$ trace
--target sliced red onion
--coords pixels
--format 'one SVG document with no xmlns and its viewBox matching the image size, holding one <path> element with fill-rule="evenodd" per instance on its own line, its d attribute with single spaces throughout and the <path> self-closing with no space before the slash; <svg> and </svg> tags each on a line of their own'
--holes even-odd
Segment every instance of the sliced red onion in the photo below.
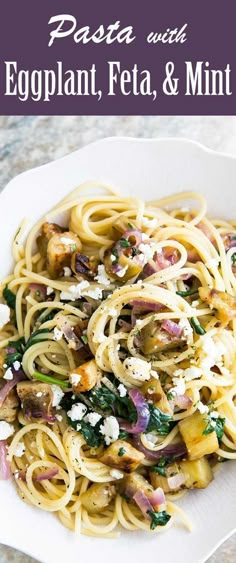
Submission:
<svg viewBox="0 0 236 563">
<path fill-rule="evenodd" d="M 149 497 L 150 501 L 153 506 L 155 510 L 160 506 L 166 503 L 165 495 L 162 488 L 160 487 L 158 487 Z"/>
<path fill-rule="evenodd" d="M 151 503 L 148 498 L 142 490 L 140 489 L 139 491 L 138 489 L 133 497 L 134 502 L 135 501 L 137 505 L 140 509 L 145 518 L 149 518 L 150 520 L 150 516 L 146 513 L 149 511 L 153 511 L 153 507 Z"/>
<path fill-rule="evenodd" d="M 199 255 L 195 249 L 190 249 L 192 250 L 188 250 L 187 255 L 187 260 L 192 263 L 195 263 L 199 261 L 200 260 L 200 256 Z"/>
<path fill-rule="evenodd" d="M 55 467 L 56 468 L 49 468 L 43 472 L 39 475 L 35 477 L 35 481 L 39 481 L 40 482 L 45 480 L 49 480 L 53 478 L 59 473 L 59 469 Z"/>
<path fill-rule="evenodd" d="M 166 260 L 163 254 L 164 253 L 156 253 L 156 262 L 160 270 L 165 269 L 169 267 L 170 267 L 170 263 Z"/>
<path fill-rule="evenodd" d="M 120 428 L 132 434 L 141 433 L 145 431 L 147 427 L 149 422 L 150 416 L 148 405 L 142 393 L 138 389 L 134 388 L 129 390 L 129 395 L 137 411 L 137 422 L 132 424 L 124 420 L 119 420 Z"/>
<path fill-rule="evenodd" d="M 164 305 L 160 303 L 150 301 L 142 300 L 136 300 L 136 299 L 130 301 L 130 305 L 134 307 L 136 312 L 138 312 L 138 310 L 142 310 L 159 311 L 163 309 Z"/>
<path fill-rule="evenodd" d="M 129 332 L 132 328 L 131 323 L 128 322 L 122 319 L 119 319 L 118 324 L 123 330 L 128 330 Z"/>
<path fill-rule="evenodd" d="M 1 440 L 0 443 L 0 480 L 8 480 L 11 474 L 10 469 L 10 465 L 7 459 L 7 443 L 5 440 Z"/>
<path fill-rule="evenodd" d="M 147 263 L 144 267 L 142 272 L 140 275 L 139 279 L 145 279 L 145 278 L 150 276 L 158 272 L 160 269 L 156 263 L 152 260 L 151 262 Z"/>
<path fill-rule="evenodd" d="M 10 392 L 17 384 L 19 382 L 23 380 L 28 379 L 22 369 L 16 372 L 11 366 L 11 368 L 13 375 L 13 379 L 7 382 L 4 386 L 0 391 L 0 406 L 1 408 L 5 400 Z"/>
<path fill-rule="evenodd" d="M 12 347 L 7 347 L 6 350 L 7 354 L 12 354 L 16 353 L 16 348 Z"/>
<path fill-rule="evenodd" d="M 175 336 L 176 337 L 181 337 L 183 332 L 183 328 L 179 326 L 180 325 L 171 320 L 167 319 L 164 319 L 161 325 L 162 330 L 163 329 L 171 335 Z"/>
<path fill-rule="evenodd" d="M 133 445 L 140 451 L 145 454 L 146 458 L 151 461 L 157 461 L 162 458 L 167 459 L 173 457 L 178 458 L 182 458 L 186 456 L 187 450 L 185 444 L 181 442 L 175 444 L 171 444 L 162 449 L 155 451 L 149 449 L 144 446 L 141 440 L 140 435 L 133 436 Z"/>
<path fill-rule="evenodd" d="M 181 409 L 187 409 L 191 407 L 192 405 L 192 399 L 186 395 L 182 395 L 176 394 L 173 401 L 175 403 L 173 404 L 177 406 Z"/>
<path fill-rule="evenodd" d="M 42 284 L 32 283 L 30 284 L 29 285 L 29 289 L 35 292 L 39 292 L 40 295 L 38 296 L 43 300 L 41 301 L 46 300 L 47 296 L 47 287 L 44 285 Z"/>
<path fill-rule="evenodd" d="M 125 231 L 122 237 L 123 238 L 127 239 L 131 244 L 131 246 L 133 246 L 138 247 L 142 242 L 142 232 L 138 229 L 127 229 L 129 230 Z M 119 244 L 119 240 L 118 243 L 116 244 Z"/>
<path fill-rule="evenodd" d="M 183 473 L 179 473 L 177 474 L 167 478 L 168 485 L 170 489 L 174 491 L 175 490 L 179 489 L 185 482 L 186 479 Z"/>
<path fill-rule="evenodd" d="M 73 329 L 68 322 L 69 321 L 64 320 L 60 323 L 60 327 L 63 334 L 68 343 L 71 347 L 72 348 L 77 351 L 83 347 L 83 343 L 80 340 L 76 335 Z"/>
</svg>

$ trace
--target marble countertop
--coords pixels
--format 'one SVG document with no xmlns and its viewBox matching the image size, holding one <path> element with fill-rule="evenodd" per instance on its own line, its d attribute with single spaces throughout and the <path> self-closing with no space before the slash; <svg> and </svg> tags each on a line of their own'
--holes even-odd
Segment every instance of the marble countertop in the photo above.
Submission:
<svg viewBox="0 0 236 563">
<path fill-rule="evenodd" d="M 125 117 L 99 117 L 55 116 L 51 117 L 43 116 L 32 116 L 15 117 L 0 116 L 0 192 L 7 183 L 14 176 L 30 168 L 49 162 L 98 139 L 109 136 L 158 137 L 183 137 L 198 141 L 213 149 L 236 155 L 236 117 L 204 117 L 200 116 L 188 117 L 129 116 Z M 236 534 L 220 547 L 207 563 L 234 563 L 236 559 Z M 38 563 L 27 556 L 5 546 L 0 546 L 0 563 Z"/>
</svg>

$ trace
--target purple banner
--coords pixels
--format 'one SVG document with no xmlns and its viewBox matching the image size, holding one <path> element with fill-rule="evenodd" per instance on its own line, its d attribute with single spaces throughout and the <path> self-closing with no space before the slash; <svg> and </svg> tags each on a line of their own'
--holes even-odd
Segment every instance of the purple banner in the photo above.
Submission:
<svg viewBox="0 0 236 563">
<path fill-rule="evenodd" d="M 0 115 L 139 115 L 225 115 L 236 114 L 236 36 L 235 31 L 236 5 L 234 0 L 219 1 L 215 0 L 167 0 L 163 1 L 153 0 L 129 0 L 117 2 L 110 0 L 66 0 L 9 0 L 2 2 L 0 16 Z"/>
</svg>

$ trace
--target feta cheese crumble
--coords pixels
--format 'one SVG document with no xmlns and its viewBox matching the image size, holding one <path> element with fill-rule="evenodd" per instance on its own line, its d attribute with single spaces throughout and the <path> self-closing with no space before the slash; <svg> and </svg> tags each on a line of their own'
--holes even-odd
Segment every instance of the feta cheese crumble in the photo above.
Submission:
<svg viewBox="0 0 236 563">
<path fill-rule="evenodd" d="M 58 414 L 56 414 L 55 417 L 58 422 L 61 422 L 63 419 L 62 415 Z"/>
<path fill-rule="evenodd" d="M 64 393 L 60 387 L 58 385 L 52 384 L 51 387 L 53 394 L 53 399 L 52 406 L 54 407 L 58 407 L 62 398 L 63 398 L 65 394 Z"/>
<path fill-rule="evenodd" d="M 5 440 L 9 438 L 15 431 L 14 426 L 4 421 L 0 421 L 0 440 Z"/>
<path fill-rule="evenodd" d="M 128 265 L 125 266 L 125 267 L 120 270 L 116 272 L 116 275 L 121 278 L 124 277 L 125 274 L 128 268 Z"/>
<path fill-rule="evenodd" d="M 0 331 L 10 320 L 10 309 L 7 305 L 3 304 L 0 304 Z"/>
<path fill-rule="evenodd" d="M 205 405 L 200 401 L 198 401 L 197 408 L 201 414 L 203 414 L 208 413 L 209 409 L 207 405 Z"/>
<path fill-rule="evenodd" d="M 81 298 L 82 296 L 82 291 L 90 287 L 90 285 L 88 281 L 84 280 L 79 283 L 80 284 L 70 286 L 67 291 L 65 291 L 61 292 L 60 296 L 61 300 L 65 300 L 74 301 Z"/>
<path fill-rule="evenodd" d="M 120 384 L 119 384 L 117 388 L 119 393 L 120 397 L 125 397 L 127 395 L 127 391 L 124 385 L 122 383 Z"/>
<path fill-rule="evenodd" d="M 98 266 L 98 273 L 96 277 L 95 278 L 96 281 L 98 281 L 98 283 L 107 287 L 110 285 L 110 279 L 107 274 L 105 268 L 103 264 L 99 265 Z"/>
<path fill-rule="evenodd" d="M 124 472 L 123 474 L 120 470 L 114 469 L 113 468 L 110 472 L 111 477 L 114 477 L 112 478 L 119 480 L 117 479 L 122 479 L 124 476 Z"/>
<path fill-rule="evenodd" d="M 71 373 L 73 374 L 70 374 L 70 380 L 72 384 L 73 385 L 77 385 L 81 379 L 81 375 L 75 373 Z"/>
<path fill-rule="evenodd" d="M 179 327 L 182 328 L 183 332 L 183 337 L 186 338 L 188 344 L 191 344 L 193 341 L 193 330 L 188 320 L 184 318 L 183 318 L 179 320 Z"/>
<path fill-rule="evenodd" d="M 3 379 L 7 380 L 8 381 L 12 380 L 14 376 L 13 377 L 13 373 L 10 367 L 6 370 L 6 371 L 3 377 Z"/>
<path fill-rule="evenodd" d="M 104 437 L 105 442 L 109 447 L 109 445 L 117 440 L 119 436 L 119 425 L 117 419 L 113 416 L 109 416 L 105 418 L 104 423 L 104 424 L 100 426 L 100 430 L 99 431 Z"/>
<path fill-rule="evenodd" d="M 25 447 L 24 442 L 18 442 L 18 443 L 14 451 L 14 456 L 17 457 L 22 457 L 25 452 Z"/>
<path fill-rule="evenodd" d="M 49 286 L 46 288 L 46 295 L 49 296 L 54 293 L 54 289 Z"/>
<path fill-rule="evenodd" d="M 216 343 L 211 336 L 206 334 L 206 335 L 202 336 L 201 339 L 202 344 L 199 364 L 203 372 L 208 370 L 216 364 L 222 360 L 222 356 L 226 351 L 224 345 L 218 340 Z"/>
<path fill-rule="evenodd" d="M 63 268 L 63 273 L 64 277 L 70 277 L 72 275 L 72 271 L 71 268 L 66 266 L 66 267 Z"/>
<path fill-rule="evenodd" d="M 71 408 L 67 413 L 67 414 L 72 421 L 82 420 L 87 411 L 87 407 L 82 403 L 74 403 Z"/>
<path fill-rule="evenodd" d="M 19 361 L 15 361 L 13 364 L 13 367 L 15 371 L 19 371 L 21 367 L 21 363 Z"/>
<path fill-rule="evenodd" d="M 56 327 L 55 326 L 53 333 L 54 333 L 53 338 L 53 340 L 58 341 L 60 341 L 63 337 L 63 332 L 59 329 Z"/>
<path fill-rule="evenodd" d="M 184 378 L 182 378 L 174 377 L 172 380 L 174 387 L 170 389 L 170 392 L 174 394 L 175 395 L 184 395 L 186 389 L 185 385 L 185 381 Z"/>
<path fill-rule="evenodd" d="M 95 412 L 90 412 L 92 413 L 88 413 L 85 417 L 84 420 L 89 423 L 92 427 L 96 427 L 95 426 L 99 421 L 102 417 L 101 415 Z"/>
<path fill-rule="evenodd" d="M 150 379 L 152 370 L 152 367 L 150 363 L 144 360 L 138 358 L 132 357 L 128 357 L 123 361 L 123 366 L 128 376 L 132 378 L 136 379 L 140 381 L 146 381 Z"/>
<path fill-rule="evenodd" d="M 42 398 L 43 393 L 41 392 L 37 392 L 36 395 L 36 397 L 40 398 L 41 396 Z"/>
</svg>

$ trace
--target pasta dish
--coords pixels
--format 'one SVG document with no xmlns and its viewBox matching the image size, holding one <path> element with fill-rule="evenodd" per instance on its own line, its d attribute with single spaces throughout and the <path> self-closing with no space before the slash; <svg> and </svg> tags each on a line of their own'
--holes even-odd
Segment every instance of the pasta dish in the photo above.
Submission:
<svg viewBox="0 0 236 563">
<path fill-rule="evenodd" d="M 156 201 L 145 202 L 133 197 L 125 197 L 109 187 L 88 183 L 71 193 L 35 225 L 25 238 L 25 221 L 16 232 L 12 247 L 15 269 L 0 283 L 0 479 L 13 478 L 20 496 L 26 502 L 43 510 L 56 513 L 64 526 L 71 530 L 89 535 L 115 537 L 121 529 L 160 532 L 179 520 L 190 530 L 191 524 L 188 517 L 178 504 L 178 498 L 194 489 L 205 489 L 215 477 L 222 463 L 236 458 L 236 222 L 208 218 L 206 202 L 202 195 L 192 192 L 179 194 Z"/>
</svg>

